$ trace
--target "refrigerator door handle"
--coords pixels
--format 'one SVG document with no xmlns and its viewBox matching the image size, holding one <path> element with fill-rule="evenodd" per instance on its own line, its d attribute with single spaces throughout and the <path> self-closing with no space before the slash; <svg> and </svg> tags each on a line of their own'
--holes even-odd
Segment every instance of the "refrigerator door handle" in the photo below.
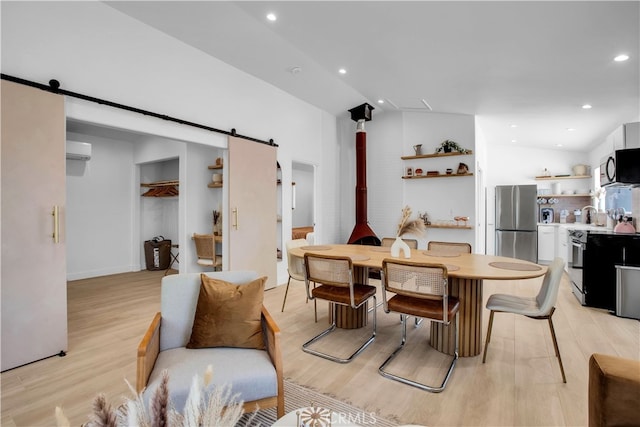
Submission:
<svg viewBox="0 0 640 427">
<path fill-rule="evenodd" d="M 515 200 L 513 201 L 513 205 L 515 208 L 513 212 L 514 214 L 514 221 L 513 221 L 516 231 L 520 229 L 519 219 L 520 215 L 520 187 L 516 186 L 515 187 Z"/>
</svg>

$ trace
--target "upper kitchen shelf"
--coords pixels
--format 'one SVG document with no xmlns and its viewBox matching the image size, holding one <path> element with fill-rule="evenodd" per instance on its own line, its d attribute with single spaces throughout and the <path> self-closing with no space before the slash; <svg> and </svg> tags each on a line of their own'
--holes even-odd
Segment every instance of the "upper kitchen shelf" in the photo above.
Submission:
<svg viewBox="0 0 640 427">
<path fill-rule="evenodd" d="M 556 175 L 554 176 L 537 176 L 536 175 L 535 180 L 546 181 L 552 180 L 571 179 L 581 179 L 592 178 L 592 176 L 590 175 Z"/>
</svg>

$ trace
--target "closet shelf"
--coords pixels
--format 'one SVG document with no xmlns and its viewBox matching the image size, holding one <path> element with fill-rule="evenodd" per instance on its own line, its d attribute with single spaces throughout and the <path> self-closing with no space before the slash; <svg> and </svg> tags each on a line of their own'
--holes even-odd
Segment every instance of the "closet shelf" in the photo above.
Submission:
<svg viewBox="0 0 640 427">
<path fill-rule="evenodd" d="M 168 180 L 166 181 L 158 181 L 150 183 L 141 183 L 140 186 L 144 188 L 148 188 L 150 189 L 141 195 L 143 197 L 174 197 L 179 195 L 178 186 L 180 181 L 174 180 Z"/>
</svg>

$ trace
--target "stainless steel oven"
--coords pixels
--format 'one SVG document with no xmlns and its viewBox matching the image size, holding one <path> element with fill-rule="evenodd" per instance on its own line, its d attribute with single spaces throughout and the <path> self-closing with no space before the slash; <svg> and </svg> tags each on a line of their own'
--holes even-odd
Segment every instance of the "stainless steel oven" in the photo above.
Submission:
<svg viewBox="0 0 640 427">
<path fill-rule="evenodd" d="M 587 237 L 587 232 L 580 230 L 568 230 L 569 238 L 569 242 L 571 246 L 572 258 L 571 256 L 572 261 L 568 263 L 568 270 L 572 283 L 572 291 L 582 305 L 585 305 L 585 290 L 583 284 L 584 258 L 585 257 Z"/>
</svg>

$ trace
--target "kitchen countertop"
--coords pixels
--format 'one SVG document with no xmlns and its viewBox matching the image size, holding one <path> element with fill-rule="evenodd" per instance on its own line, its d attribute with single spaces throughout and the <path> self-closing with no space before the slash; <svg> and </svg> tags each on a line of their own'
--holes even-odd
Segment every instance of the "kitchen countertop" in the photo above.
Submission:
<svg viewBox="0 0 640 427">
<path fill-rule="evenodd" d="M 605 226 L 596 226 L 591 224 L 575 223 L 538 223 L 537 226 L 553 226 L 561 228 L 570 229 L 586 230 L 590 233 L 606 234 L 625 235 L 636 235 L 640 234 L 640 233 L 636 232 L 635 234 L 627 233 L 614 233 L 613 229 L 608 228 Z"/>
</svg>

